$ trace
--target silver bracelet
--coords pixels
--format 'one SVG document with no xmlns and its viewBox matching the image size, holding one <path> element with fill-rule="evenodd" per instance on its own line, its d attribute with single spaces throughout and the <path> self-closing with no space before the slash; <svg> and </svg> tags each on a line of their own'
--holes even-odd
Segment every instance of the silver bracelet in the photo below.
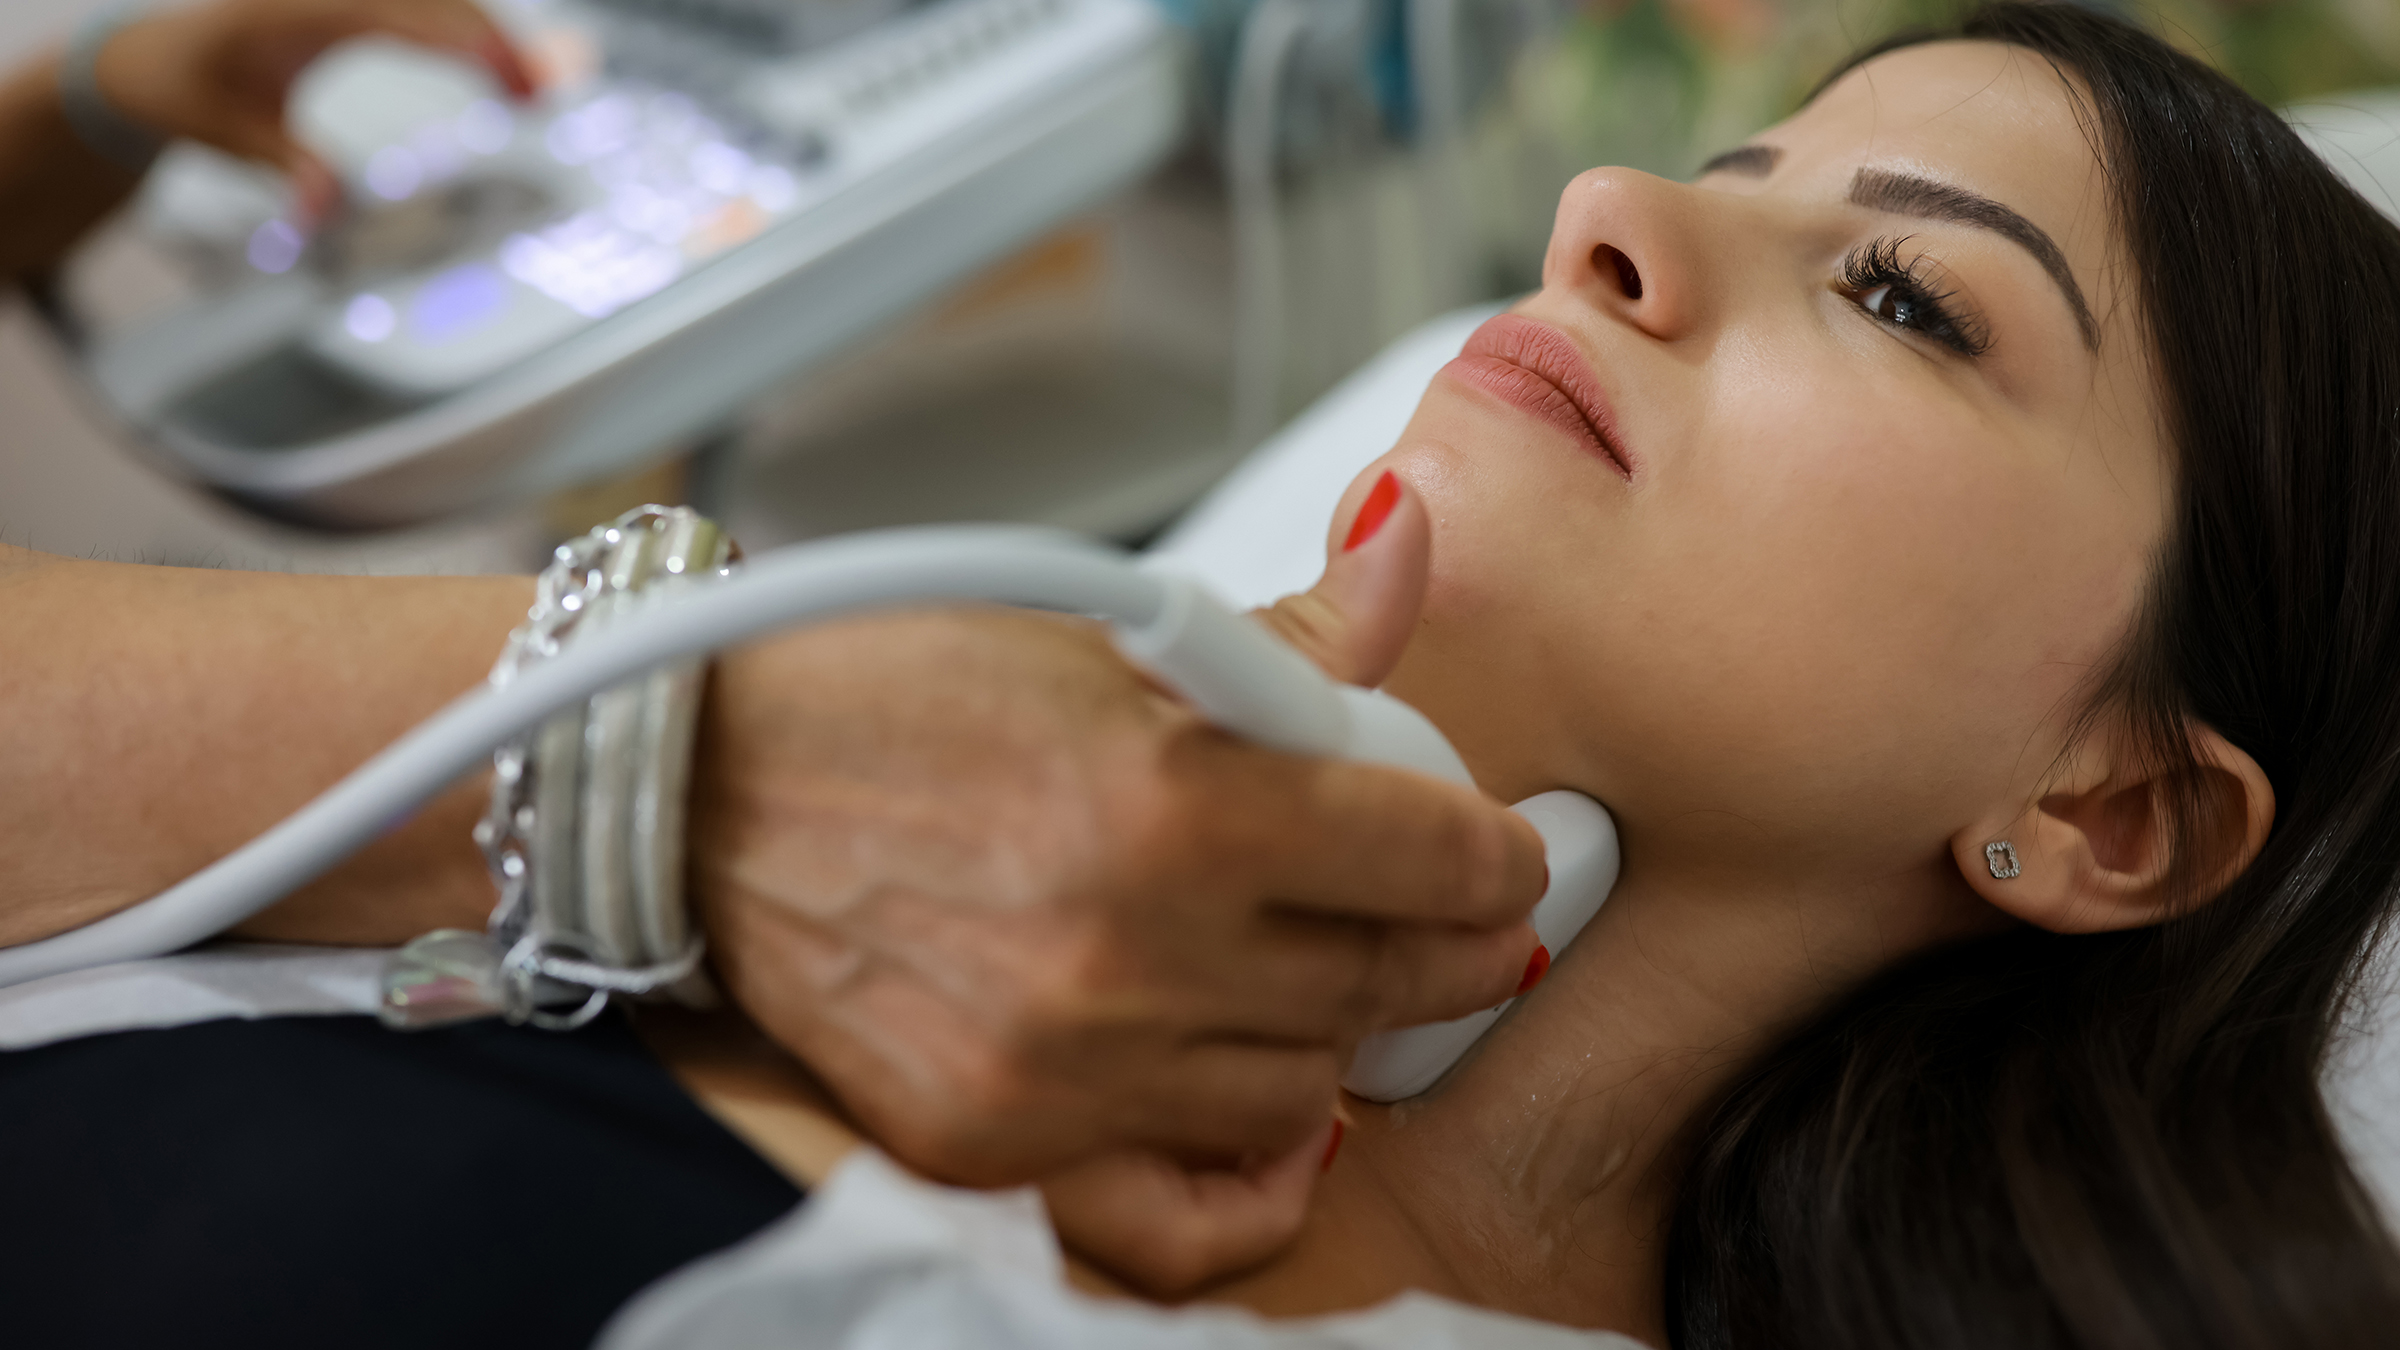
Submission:
<svg viewBox="0 0 2400 1350">
<path fill-rule="evenodd" d="M 705 944 L 687 915 L 682 895 L 684 806 L 705 663 L 693 658 L 664 667 L 567 709 L 495 753 L 491 802 L 475 833 L 501 897 L 484 934 L 445 929 L 419 937 L 396 953 L 386 970 L 381 1017 L 389 1025 L 410 1029 L 494 1014 L 552 1029 L 572 1029 L 596 1017 L 612 995 L 663 995 L 704 1007 L 715 994 L 700 966 Z M 646 506 L 561 547 L 540 577 L 526 623 L 513 632 L 490 679 L 502 686 L 585 635 L 672 600 L 679 590 L 728 573 L 737 552 L 714 523 L 687 508 Z"/>
<path fill-rule="evenodd" d="M 125 116 L 99 89 L 95 62 L 105 44 L 127 25 L 145 16 L 149 6 L 132 2 L 106 8 L 87 19 L 74 33 L 60 63 L 58 90 L 64 115 L 79 139 L 92 151 L 137 175 L 147 172 L 162 150 L 167 139 Z"/>
</svg>

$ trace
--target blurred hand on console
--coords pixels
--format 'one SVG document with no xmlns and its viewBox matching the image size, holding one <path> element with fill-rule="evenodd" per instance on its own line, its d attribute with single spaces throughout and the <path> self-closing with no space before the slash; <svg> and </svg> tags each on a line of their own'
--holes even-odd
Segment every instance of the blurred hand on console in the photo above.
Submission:
<svg viewBox="0 0 2400 1350">
<path fill-rule="evenodd" d="M 291 135 L 285 115 L 288 92 L 301 72 L 329 48 L 347 39 L 380 34 L 459 55 L 484 66 L 511 98 L 529 98 L 537 85 L 526 60 L 474 0 L 211 0 L 193 6 L 165 9 L 124 26 L 98 52 L 93 72 L 102 93 L 123 116 L 162 135 L 194 140 L 279 168 L 289 177 L 304 215 L 320 219 L 340 201 L 340 182 L 321 159 Z"/>
<path fill-rule="evenodd" d="M 288 132 L 286 102 L 299 72 L 331 46 L 350 38 L 379 34 L 458 54 L 485 66 L 510 98 L 530 98 L 537 83 L 525 58 L 473 0 L 204 0 L 140 15 L 109 34 L 94 56 L 91 74 L 100 95 L 120 118 L 165 138 L 189 138 L 272 166 L 289 175 L 300 215 L 320 220 L 339 204 L 342 189 L 332 170 Z M 39 280 L 104 216 L 123 202 L 140 178 L 134 169 L 87 143 L 70 119 L 61 86 L 62 52 L 56 50 L 22 64 L 0 81 L 0 280 Z"/>
</svg>

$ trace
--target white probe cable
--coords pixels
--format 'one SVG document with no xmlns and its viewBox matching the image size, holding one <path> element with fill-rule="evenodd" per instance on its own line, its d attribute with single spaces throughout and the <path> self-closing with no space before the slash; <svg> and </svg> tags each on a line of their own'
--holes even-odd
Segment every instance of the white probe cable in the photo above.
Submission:
<svg viewBox="0 0 2400 1350">
<path fill-rule="evenodd" d="M 204 940 L 263 910 L 396 824 L 508 741 L 566 707 L 664 663 L 726 647 L 804 621 L 898 606 L 961 602 L 988 602 L 1090 615 L 1115 621 L 1120 646 L 1226 730 L 1268 747 L 1315 755 L 1351 753 L 1352 704 L 1303 657 L 1180 578 L 1143 571 L 1120 552 L 1063 533 L 1017 527 L 972 526 L 895 530 L 794 547 L 758 556 L 733 577 L 686 593 L 630 622 L 592 634 L 502 687 L 484 687 L 452 702 L 301 809 L 240 848 L 148 901 L 70 932 L 0 952 L 0 988 L 78 969 L 166 954 Z M 1402 740 L 1429 754 L 1422 737 L 1403 728 Z M 1428 723 L 1423 730 L 1456 763 Z M 1372 756 L 1409 763 L 1416 754 Z"/>
</svg>

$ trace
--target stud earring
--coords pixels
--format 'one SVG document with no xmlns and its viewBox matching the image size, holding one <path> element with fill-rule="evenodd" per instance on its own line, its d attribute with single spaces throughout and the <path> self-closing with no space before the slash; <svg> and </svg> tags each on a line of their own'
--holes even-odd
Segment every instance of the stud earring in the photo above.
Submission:
<svg viewBox="0 0 2400 1350">
<path fill-rule="evenodd" d="M 2021 871 L 2019 859 L 2012 842 L 2004 840 L 1985 845 L 1984 851 L 1990 874 L 1994 879 L 2006 880 L 2019 876 Z"/>
</svg>

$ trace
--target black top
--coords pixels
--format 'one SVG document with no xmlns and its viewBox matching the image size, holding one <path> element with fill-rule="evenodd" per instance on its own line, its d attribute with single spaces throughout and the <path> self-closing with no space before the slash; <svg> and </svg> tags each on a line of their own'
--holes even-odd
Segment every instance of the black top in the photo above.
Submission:
<svg viewBox="0 0 2400 1350">
<path fill-rule="evenodd" d="M 123 1032 L 0 1055 L 0 1340 L 11 1346 L 168 1348 L 535 1350 L 586 1346 L 615 1309 L 652 1280 L 699 1256 L 737 1241 L 791 1210 L 802 1193 L 698 1107 L 615 1016 L 568 1035 L 479 1023 L 419 1033 L 390 1033 L 368 1018 L 313 1017 Z"/>
</svg>

